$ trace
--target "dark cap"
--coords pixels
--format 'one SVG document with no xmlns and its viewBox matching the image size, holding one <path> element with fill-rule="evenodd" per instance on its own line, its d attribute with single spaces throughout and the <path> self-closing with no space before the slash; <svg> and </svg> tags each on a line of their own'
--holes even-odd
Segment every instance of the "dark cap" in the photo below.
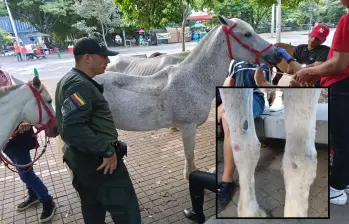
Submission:
<svg viewBox="0 0 349 224">
<path fill-rule="evenodd" d="M 103 42 L 97 38 L 93 37 L 83 37 L 76 42 L 73 49 L 74 55 L 94 54 L 98 55 L 109 56 L 115 56 L 119 54 L 119 52 L 112 51 L 108 50 L 104 42 Z"/>
</svg>

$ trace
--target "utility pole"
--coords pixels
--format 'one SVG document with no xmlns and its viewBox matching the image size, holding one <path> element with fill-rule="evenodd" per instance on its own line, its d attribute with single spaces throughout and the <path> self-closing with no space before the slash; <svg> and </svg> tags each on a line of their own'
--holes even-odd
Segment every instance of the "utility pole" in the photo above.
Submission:
<svg viewBox="0 0 349 224">
<path fill-rule="evenodd" d="M 271 35 L 272 39 L 274 37 L 275 29 L 275 4 L 273 4 L 272 7 L 272 13 L 271 28 Z"/>
<path fill-rule="evenodd" d="M 10 17 L 11 25 L 13 29 L 16 39 L 17 43 L 19 47 L 20 52 L 22 56 L 23 59 L 23 55 L 22 50 L 20 45 L 20 41 L 17 33 L 16 27 L 14 23 L 10 9 L 7 3 L 7 0 L 4 0 L 4 1 L 6 5 L 9 16 Z"/>
<path fill-rule="evenodd" d="M 281 0 L 278 0 L 278 3 L 276 11 L 276 43 L 282 42 L 281 41 Z"/>
</svg>

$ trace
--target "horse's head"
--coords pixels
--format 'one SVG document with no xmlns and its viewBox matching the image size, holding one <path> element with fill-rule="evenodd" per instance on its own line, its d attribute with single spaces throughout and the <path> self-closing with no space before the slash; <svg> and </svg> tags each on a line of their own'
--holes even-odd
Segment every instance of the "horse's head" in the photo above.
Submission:
<svg viewBox="0 0 349 224">
<path fill-rule="evenodd" d="M 35 128 L 39 130 L 45 130 L 47 137 L 56 137 L 57 135 L 55 112 L 52 105 L 52 99 L 45 86 L 43 85 L 38 77 L 34 77 L 32 81 L 26 84 L 32 91 L 34 97 L 29 100 L 26 104 L 24 110 L 24 120 L 28 121 L 32 124 L 34 124 Z"/>
<path fill-rule="evenodd" d="M 228 19 L 222 16 L 218 16 L 219 20 L 222 25 L 222 29 L 226 36 L 227 46 L 230 57 L 243 61 L 251 61 L 257 64 L 261 63 L 265 63 L 274 65 L 279 63 L 282 59 L 281 55 L 275 52 L 275 47 L 265 40 L 259 36 L 249 24 L 244 21 L 237 18 Z"/>
</svg>

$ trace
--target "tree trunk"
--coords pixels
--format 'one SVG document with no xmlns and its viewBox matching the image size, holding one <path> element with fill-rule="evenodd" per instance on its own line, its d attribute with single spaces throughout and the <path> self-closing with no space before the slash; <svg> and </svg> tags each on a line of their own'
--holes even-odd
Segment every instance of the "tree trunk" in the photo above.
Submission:
<svg viewBox="0 0 349 224">
<path fill-rule="evenodd" d="M 53 48 L 53 46 L 50 38 L 46 36 L 44 38 L 44 44 L 45 44 L 47 48 Z"/>
<path fill-rule="evenodd" d="M 185 30 L 186 22 L 188 14 L 189 7 L 189 3 L 187 1 L 183 14 L 182 30 L 182 52 L 186 51 L 185 50 Z"/>
<path fill-rule="evenodd" d="M 106 34 L 105 33 L 103 22 L 101 20 L 100 18 L 100 20 L 102 31 L 103 40 L 106 46 L 108 47 L 105 37 Z"/>
</svg>

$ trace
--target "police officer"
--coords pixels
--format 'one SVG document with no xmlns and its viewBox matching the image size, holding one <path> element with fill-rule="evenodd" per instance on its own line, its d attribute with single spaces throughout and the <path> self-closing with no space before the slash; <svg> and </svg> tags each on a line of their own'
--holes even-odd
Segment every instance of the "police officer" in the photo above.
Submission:
<svg viewBox="0 0 349 224">
<path fill-rule="evenodd" d="M 106 211 L 110 213 L 114 223 L 131 224 L 137 224 L 141 223 L 138 201 L 127 169 L 123 162 L 122 157 L 126 154 L 127 145 L 118 140 L 118 136 L 109 106 L 103 95 L 103 87 L 93 80 L 94 76 L 104 73 L 109 61 L 108 56 L 114 56 L 119 53 L 108 50 L 104 43 L 96 38 L 80 38 L 74 46 L 75 67 L 62 78 L 57 85 L 55 99 L 58 131 L 65 143 L 63 159 L 72 171 L 73 175 L 73 186 L 80 195 L 82 212 L 85 223 L 90 224 L 97 224 L 104 223 Z"/>
</svg>

